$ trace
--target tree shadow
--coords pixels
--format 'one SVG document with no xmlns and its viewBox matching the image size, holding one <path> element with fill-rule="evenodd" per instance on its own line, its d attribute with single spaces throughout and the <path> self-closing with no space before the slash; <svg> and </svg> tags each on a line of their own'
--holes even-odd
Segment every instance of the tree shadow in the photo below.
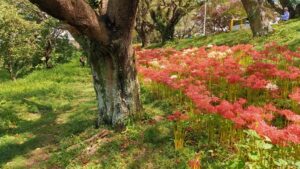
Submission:
<svg viewBox="0 0 300 169">
<path fill-rule="evenodd" d="M 57 123 L 58 116 L 65 112 L 54 111 L 51 105 L 42 104 L 37 102 L 26 99 L 22 99 L 22 104 L 26 104 L 26 106 L 36 107 L 40 117 L 37 121 L 28 121 L 20 118 L 16 116 L 17 112 L 13 110 L 3 109 L 5 111 L 9 111 L 14 116 L 13 118 L 18 122 L 16 127 L 6 130 L 0 129 L 1 134 L 0 135 L 1 137 L 5 135 L 13 136 L 20 135 L 25 133 L 29 133 L 34 136 L 30 138 L 25 139 L 25 141 L 20 143 L 16 142 L 3 144 L 0 147 L 0 168 L 8 162 L 12 160 L 16 157 L 21 155 L 25 155 L 37 148 L 41 148 L 57 144 L 63 139 L 72 135 L 79 134 L 84 131 L 94 123 L 88 118 L 78 117 L 85 113 L 93 114 L 88 107 L 82 109 L 78 108 L 81 112 L 77 112 L 72 115 L 66 123 Z"/>
</svg>

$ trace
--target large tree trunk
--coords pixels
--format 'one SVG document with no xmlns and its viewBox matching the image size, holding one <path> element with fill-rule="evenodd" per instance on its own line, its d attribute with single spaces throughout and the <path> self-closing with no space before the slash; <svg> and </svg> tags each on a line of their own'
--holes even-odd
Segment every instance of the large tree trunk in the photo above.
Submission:
<svg viewBox="0 0 300 169">
<path fill-rule="evenodd" d="M 94 86 L 98 100 L 99 112 L 99 117 L 98 124 L 102 122 L 116 126 L 122 126 L 130 116 L 139 113 L 141 106 L 139 96 L 139 88 L 133 50 L 131 45 L 133 28 L 138 4 L 138 0 L 105 0 L 101 1 L 100 12 L 96 12 L 89 6 L 85 0 L 29 0 L 38 5 L 41 9 L 60 20 L 64 21 L 75 28 L 79 32 L 87 37 L 89 42 L 88 52 L 94 81 Z"/>
<path fill-rule="evenodd" d="M 127 117 L 132 116 L 139 112 L 141 107 L 140 103 L 139 92 L 139 84 L 137 78 L 137 72 L 135 66 L 135 62 L 133 52 L 131 48 L 126 43 L 112 44 L 112 46 L 108 47 L 103 46 L 97 42 L 93 41 L 90 45 L 90 59 L 92 70 L 93 77 L 94 81 L 94 86 L 98 100 L 99 112 L 99 119 L 98 123 L 104 122 L 107 124 L 111 124 L 115 126 L 123 125 Z"/>
<path fill-rule="evenodd" d="M 253 36 L 262 36 L 266 35 L 272 31 L 272 29 L 270 25 L 270 22 L 266 15 L 264 4 L 264 0 L 242 0 L 242 2 L 248 16 L 248 17 L 250 24 L 251 29 L 253 33 Z"/>
</svg>

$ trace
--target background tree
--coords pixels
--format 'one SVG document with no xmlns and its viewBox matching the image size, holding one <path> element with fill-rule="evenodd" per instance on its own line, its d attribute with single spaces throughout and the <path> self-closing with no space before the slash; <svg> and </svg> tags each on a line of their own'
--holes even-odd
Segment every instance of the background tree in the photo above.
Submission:
<svg viewBox="0 0 300 169">
<path fill-rule="evenodd" d="M 1 2 L 0 7 L 0 56 L 3 62 L 3 67 L 9 72 L 11 79 L 15 80 L 21 74 L 23 74 L 29 71 L 33 68 L 32 61 L 35 54 L 38 48 L 38 38 L 37 38 L 39 31 L 39 26 L 33 22 L 24 19 L 22 15 L 19 14 L 18 9 L 11 5 L 5 2 Z"/>
<path fill-rule="evenodd" d="M 150 13 L 156 30 L 160 32 L 162 40 L 163 43 L 174 38 L 175 28 L 175 27 L 183 17 L 196 8 L 202 5 L 204 3 L 203 2 L 192 0 L 161 0 L 163 1 L 159 1 L 155 2 L 155 7 L 151 9 Z"/>
<path fill-rule="evenodd" d="M 139 112 L 141 106 L 139 98 L 139 85 L 137 79 L 137 74 L 135 64 L 134 54 L 131 45 L 132 35 L 135 19 L 136 12 L 138 5 L 138 0 L 102 0 L 99 6 L 99 10 L 94 9 L 84 0 L 29 0 L 41 9 L 56 18 L 67 23 L 75 28 L 83 35 L 88 37 L 89 43 L 89 54 L 95 89 L 99 107 L 99 120 L 117 126 L 124 124 L 125 119 Z"/>
<path fill-rule="evenodd" d="M 151 2 L 154 0 L 140 0 L 139 7 L 138 5 L 138 10 L 136 20 L 136 24 L 135 29 L 138 34 L 140 39 L 142 43 L 142 47 L 146 47 L 149 45 L 150 41 L 150 35 L 153 31 L 154 30 L 154 26 L 152 22 L 151 21 L 150 14 Z"/>
<path fill-rule="evenodd" d="M 31 60 L 28 60 L 28 65 L 31 64 L 30 69 L 43 68 L 48 68 L 52 67 L 56 64 L 64 63 L 70 60 L 78 51 L 73 46 L 70 42 L 70 37 L 66 35 L 66 29 L 63 24 L 40 10 L 29 2 L 21 0 L 4 0 L 4 3 L 17 11 L 19 18 L 26 22 L 35 24 L 36 26 L 35 36 L 37 44 L 35 50 L 34 54 L 30 56 Z M 30 34 L 23 34 L 25 40 L 27 35 L 29 39 L 32 35 Z M 9 14 L 2 17 L 8 19 Z M 27 28 L 31 29 L 30 27 Z"/>
<path fill-rule="evenodd" d="M 41 49 L 41 53 L 39 53 L 39 57 L 42 62 L 43 67 L 47 68 L 51 68 L 56 65 L 54 64 L 59 64 L 64 63 L 70 60 L 75 54 L 77 50 L 75 46 L 72 44 L 72 40 L 74 39 L 69 32 L 69 30 L 60 22 L 50 17 L 48 19 L 43 21 L 41 25 L 42 25 L 41 34 L 41 40 L 39 44 Z"/>
<path fill-rule="evenodd" d="M 248 17 L 250 24 L 251 29 L 253 34 L 253 36 L 261 36 L 266 35 L 272 31 L 272 29 L 270 25 L 270 21 L 268 17 L 267 16 L 267 9 L 265 5 L 265 0 L 241 0 L 242 2 Z"/>
</svg>

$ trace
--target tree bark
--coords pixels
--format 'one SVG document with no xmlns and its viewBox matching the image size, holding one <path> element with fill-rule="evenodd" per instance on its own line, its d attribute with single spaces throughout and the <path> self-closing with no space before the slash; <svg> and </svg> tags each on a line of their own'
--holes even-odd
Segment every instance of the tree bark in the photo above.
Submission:
<svg viewBox="0 0 300 169">
<path fill-rule="evenodd" d="M 149 15 L 149 12 L 151 7 L 150 2 L 151 4 L 151 0 L 141 0 L 139 4 L 136 20 L 136 24 L 135 29 L 136 30 L 138 34 L 140 39 L 141 39 L 142 45 L 143 48 L 148 46 L 150 43 L 150 35 L 153 31 L 154 30 L 154 26 L 149 20 L 151 19 Z"/>
<path fill-rule="evenodd" d="M 91 66 L 95 90 L 98 102 L 99 112 L 98 125 L 102 122 L 116 126 L 123 126 L 128 118 L 135 115 L 140 112 L 141 107 L 139 91 L 139 84 L 137 78 L 137 70 L 136 72 L 134 53 L 131 44 L 132 38 L 132 34 L 138 2 L 138 0 L 108 0 L 102 1 L 100 12 L 98 15 L 84 0 L 30 0 L 47 13 L 69 24 L 75 28 L 83 35 L 88 37 L 89 44 L 86 49 L 89 54 L 89 59 Z"/>
<path fill-rule="evenodd" d="M 253 36 L 262 36 L 266 35 L 272 31 L 272 29 L 270 25 L 270 22 L 266 15 L 264 4 L 264 0 L 242 0 L 242 2 L 248 16 L 248 17 L 250 24 L 251 29 L 253 34 Z"/>
<path fill-rule="evenodd" d="M 100 120 L 98 123 L 104 122 L 107 124 L 112 124 L 116 126 L 122 126 L 127 117 L 135 115 L 135 113 L 140 111 L 139 86 L 137 78 L 137 72 L 135 66 L 135 62 L 134 58 L 133 51 L 127 47 L 127 45 L 122 43 L 112 44 L 112 46 L 103 47 L 102 45 L 95 41 L 92 41 L 90 45 L 90 60 L 91 64 L 95 90 L 98 100 Z"/>
<path fill-rule="evenodd" d="M 139 35 L 141 39 L 142 45 L 143 48 L 147 47 L 148 45 L 149 47 L 150 41 L 149 33 L 145 32 L 140 32 Z"/>
</svg>

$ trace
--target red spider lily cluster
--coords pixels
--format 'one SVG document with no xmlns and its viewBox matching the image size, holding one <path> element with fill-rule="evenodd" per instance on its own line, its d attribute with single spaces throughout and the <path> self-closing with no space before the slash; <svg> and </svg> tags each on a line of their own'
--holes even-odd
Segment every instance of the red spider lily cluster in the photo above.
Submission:
<svg viewBox="0 0 300 169">
<path fill-rule="evenodd" d="M 300 58 L 300 49 L 294 52 L 283 46 L 279 46 L 273 43 L 266 46 L 264 50 L 256 51 L 252 45 L 239 45 L 231 47 L 225 46 L 216 46 L 209 48 L 204 47 L 187 49 L 180 51 L 172 49 L 161 49 L 143 50 L 137 51 L 139 73 L 144 77 L 145 81 L 152 81 L 166 85 L 174 89 L 182 91 L 194 104 L 202 113 L 213 113 L 218 114 L 227 119 L 233 121 L 236 127 L 253 129 L 262 136 L 270 138 L 273 143 L 285 145 L 289 143 L 300 144 L 300 117 L 295 110 L 288 110 L 276 107 L 272 100 L 276 98 L 290 99 L 300 104 L 300 88 L 296 88 L 300 83 L 300 70 L 298 66 Z M 271 123 L 278 116 L 284 117 L 288 124 L 283 128 L 278 128 Z M 266 97 L 264 106 L 258 106 L 254 103 L 257 96 L 262 97 L 262 92 Z M 175 113 L 168 118 L 171 120 L 179 120 L 182 114 Z"/>
</svg>

